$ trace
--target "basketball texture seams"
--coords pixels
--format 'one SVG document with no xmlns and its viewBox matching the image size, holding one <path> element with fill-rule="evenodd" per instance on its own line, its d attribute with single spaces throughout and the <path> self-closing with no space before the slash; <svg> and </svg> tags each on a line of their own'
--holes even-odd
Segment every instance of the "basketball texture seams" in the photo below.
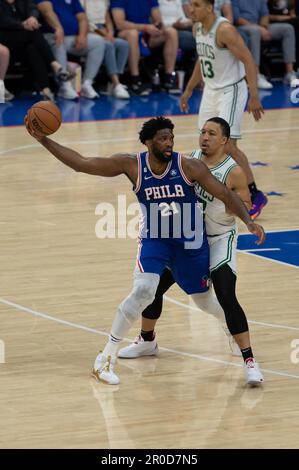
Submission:
<svg viewBox="0 0 299 470">
<path fill-rule="evenodd" d="M 49 101 L 42 101 L 33 105 L 30 109 L 28 115 L 29 120 L 32 128 L 41 133 L 45 135 L 50 135 L 57 131 L 61 124 L 61 113 L 58 107 L 53 103 Z"/>
</svg>

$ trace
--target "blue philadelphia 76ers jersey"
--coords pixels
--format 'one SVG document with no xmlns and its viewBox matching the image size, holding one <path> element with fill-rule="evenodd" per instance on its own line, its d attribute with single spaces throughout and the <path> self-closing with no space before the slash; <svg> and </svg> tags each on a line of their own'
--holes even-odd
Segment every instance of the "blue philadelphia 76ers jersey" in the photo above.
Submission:
<svg viewBox="0 0 299 470">
<path fill-rule="evenodd" d="M 140 239 L 154 239 L 154 238 L 175 240 L 179 242 L 184 242 L 194 240 L 195 233 L 203 232 L 203 217 L 201 207 L 197 199 L 193 183 L 189 181 L 183 171 L 181 161 L 181 155 L 174 151 L 166 169 L 162 175 L 155 175 L 150 168 L 148 151 L 137 155 L 138 163 L 138 179 L 134 190 L 141 206 L 142 214 L 140 225 Z"/>
</svg>

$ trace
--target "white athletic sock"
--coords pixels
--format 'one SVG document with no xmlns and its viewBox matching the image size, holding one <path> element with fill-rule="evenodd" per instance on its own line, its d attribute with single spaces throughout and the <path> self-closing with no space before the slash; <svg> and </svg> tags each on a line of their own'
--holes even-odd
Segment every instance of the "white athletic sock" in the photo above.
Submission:
<svg viewBox="0 0 299 470">
<path fill-rule="evenodd" d="M 128 332 L 132 325 L 133 321 L 130 321 L 124 313 L 123 310 L 123 303 L 119 305 L 119 306 L 115 317 L 112 326 L 110 335 L 109 340 L 104 349 L 103 353 L 106 357 L 110 355 L 116 356 L 118 351 L 119 345 L 123 338 Z"/>
<path fill-rule="evenodd" d="M 106 357 L 111 356 L 117 356 L 117 353 L 119 345 L 122 340 L 122 338 L 116 338 L 112 335 L 110 334 L 108 343 L 106 345 L 103 351 L 103 355 Z"/>
</svg>

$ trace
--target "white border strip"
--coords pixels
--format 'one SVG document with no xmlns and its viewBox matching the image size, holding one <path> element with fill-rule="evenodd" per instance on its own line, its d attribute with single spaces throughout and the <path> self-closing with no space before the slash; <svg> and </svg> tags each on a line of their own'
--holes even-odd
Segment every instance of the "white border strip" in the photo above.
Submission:
<svg viewBox="0 0 299 470">
<path fill-rule="evenodd" d="M 242 134 L 256 134 L 284 132 L 295 131 L 299 131 L 299 126 L 295 127 L 277 128 L 256 129 L 244 130 Z M 119 138 L 110 138 L 108 139 L 104 139 L 84 140 L 60 142 L 61 145 L 90 144 L 111 143 L 119 143 Z M 42 146 L 38 143 L 21 146 L 12 148 L 0 151 L 0 156 L 9 153 L 32 148 L 37 148 Z M 198 131 L 197 133 L 176 134 L 174 139 L 197 137 L 199 137 Z M 137 137 L 122 137 L 121 140 L 123 142 L 137 142 Z M 80 122 L 80 124 L 84 124 L 84 122 Z M 77 122 L 73 124 L 78 124 Z"/>
<path fill-rule="evenodd" d="M 0 297 L 0 303 L 11 307 L 23 312 L 52 321 L 68 326 L 85 331 L 97 334 L 103 336 L 109 336 L 109 334 L 105 332 L 84 326 L 84 325 L 79 324 L 60 319 L 41 312 L 36 311 L 16 303 L 10 301 Z M 235 367 L 242 368 L 243 366 L 242 364 L 209 357 L 196 354 L 189 353 L 173 349 L 160 347 L 161 351 L 169 352 L 181 356 L 188 357 L 218 364 L 230 365 Z M 298 375 L 291 374 L 284 372 L 275 371 L 270 369 L 261 369 L 262 371 L 270 374 L 279 376 L 292 378 L 299 379 Z M 132 340 L 124 338 L 125 341 L 131 342 Z M 179 303 L 187 308 L 190 308 L 185 305 L 180 303 Z"/>
<path fill-rule="evenodd" d="M 252 248 L 254 249 L 239 250 L 239 251 L 255 253 L 255 252 L 268 251 L 266 252 L 270 251 L 268 252 L 277 251 L 281 251 L 281 249 L 279 248 L 254 248 L 256 249 Z"/>
<path fill-rule="evenodd" d="M 293 327 L 285 325 L 278 324 L 274 324 L 263 322 L 259 322 L 251 320 L 248 320 L 248 323 L 256 324 L 257 325 L 269 327 L 282 329 L 299 331 L 299 327 Z M 201 312 L 201 311 L 198 307 L 186 304 L 171 298 L 165 295 L 164 294 L 164 299 L 168 301 L 169 302 L 189 310 L 198 311 L 196 312 Z"/>
<path fill-rule="evenodd" d="M 256 254 L 256 251 L 278 251 L 281 249 L 275 248 L 270 249 L 272 248 L 266 249 L 261 248 L 257 249 L 251 249 L 245 250 L 237 249 L 238 252 L 241 253 L 257 257 L 267 261 L 270 261 L 279 264 L 297 269 L 299 269 L 299 266 L 270 258 L 260 255 Z M 267 230 L 266 233 L 271 233 L 290 232 L 297 232 L 299 231 L 298 227 L 293 229 L 285 229 Z M 246 233 L 242 233 L 238 235 L 240 236 L 239 237 L 250 235 Z"/>
<path fill-rule="evenodd" d="M 257 257 L 264 260 L 265 261 L 269 261 L 297 269 L 299 269 L 299 266 L 298 266 L 277 260 L 260 255 L 259 255 L 255 253 L 250 253 L 249 251 L 237 249 L 238 252 L 241 253 L 252 256 Z"/>
<path fill-rule="evenodd" d="M 287 232 L 298 231 L 299 233 L 299 228 L 295 228 L 289 229 L 291 228 L 286 229 L 282 228 L 283 229 L 267 230 L 266 234 L 267 233 L 272 233 Z M 246 233 L 243 233 L 239 234 L 240 236 L 244 235 L 248 235 Z"/>
</svg>

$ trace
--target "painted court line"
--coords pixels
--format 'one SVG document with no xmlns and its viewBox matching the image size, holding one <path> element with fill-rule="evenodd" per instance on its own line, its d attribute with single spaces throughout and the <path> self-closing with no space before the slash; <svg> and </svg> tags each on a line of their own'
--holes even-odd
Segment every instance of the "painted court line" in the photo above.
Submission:
<svg viewBox="0 0 299 470">
<path fill-rule="evenodd" d="M 250 248 L 245 250 L 237 249 L 238 252 L 241 253 L 248 255 L 257 257 L 267 261 L 270 261 L 279 264 L 297 269 L 299 269 L 299 266 L 289 263 L 274 259 L 266 257 L 263 256 L 258 254 L 259 251 L 281 251 L 281 249 L 279 248 L 265 248 L 259 247 L 261 248 L 251 249 Z M 266 234 L 272 233 L 289 232 L 297 232 L 299 229 L 297 228 L 290 229 L 290 228 L 286 229 L 282 229 L 268 230 L 267 229 Z M 240 233 L 239 237 L 245 236 L 248 234 L 244 233 Z M 297 243 L 296 243 L 292 243 L 290 244 L 297 245 Z"/>
<path fill-rule="evenodd" d="M 267 230 L 267 233 L 271 233 L 288 232 L 299 231 L 299 228 L 286 228 L 288 229 L 283 228 L 281 229 Z"/>
<path fill-rule="evenodd" d="M 255 253 L 253 253 L 249 252 L 254 250 L 249 250 L 251 251 L 237 249 L 238 252 L 247 255 L 255 257 L 257 257 L 264 260 L 264 261 L 268 261 L 280 264 L 286 266 L 291 267 L 297 269 L 299 269 L 299 266 L 285 262 L 266 257 L 263 256 Z"/>
<path fill-rule="evenodd" d="M 281 249 L 279 248 L 257 248 L 255 249 L 239 250 L 240 251 L 247 252 L 245 253 L 249 252 L 253 252 L 268 251 L 281 251 Z"/>
<path fill-rule="evenodd" d="M 31 309 L 16 303 L 10 301 L 3 298 L 0 298 L 0 303 L 7 305 L 20 311 L 22 311 L 30 314 L 36 316 L 52 321 L 68 326 L 79 329 L 89 332 L 105 336 L 109 336 L 109 334 L 105 332 L 91 328 L 75 323 L 60 319 L 38 311 Z"/>
<path fill-rule="evenodd" d="M 60 319 L 38 311 L 31 309 L 3 298 L 0 298 L 0 303 L 11 307 L 23 312 L 39 317 L 58 323 L 78 329 L 96 334 L 103 336 L 109 336 L 109 334 L 105 332 L 84 326 L 84 325 L 79 324 Z M 166 348 L 161 347 L 159 350 L 172 353 L 181 356 L 186 357 L 190 357 L 195 359 L 199 359 L 203 361 L 234 366 L 235 367 L 243 367 L 241 363 L 237 364 L 236 363 L 219 359 L 216 359 L 206 356 L 179 351 L 174 349 Z M 261 369 L 262 371 L 270 374 L 279 376 L 292 378 L 299 379 L 299 375 L 291 374 L 284 372 L 275 371 L 270 369 Z M 132 340 L 124 338 L 125 341 L 131 342 Z"/>
<path fill-rule="evenodd" d="M 203 360 L 209 362 L 213 362 L 221 364 L 230 365 L 243 368 L 243 364 L 238 364 L 231 362 L 200 355 L 178 351 L 173 349 L 165 348 L 159 346 L 159 350 L 170 352 L 176 354 L 178 354 L 182 356 L 194 358 Z M 264 372 L 266 372 L 275 375 L 292 378 L 299 379 L 299 376 L 294 374 L 290 374 L 283 372 L 274 371 L 270 369 L 260 369 Z"/>
<path fill-rule="evenodd" d="M 242 134 L 253 134 L 272 133 L 294 131 L 299 131 L 298 125 L 293 127 L 271 128 L 258 129 L 244 130 Z M 119 138 L 110 138 L 108 139 L 104 139 L 84 140 L 65 142 L 60 142 L 61 145 L 88 144 L 112 143 L 114 142 L 119 143 Z M 41 144 L 35 143 L 22 146 L 12 148 L 0 151 L 0 156 L 9 153 L 32 148 L 39 148 Z M 176 134 L 175 137 L 177 139 L 181 138 L 198 137 L 200 133 L 196 132 L 197 133 Z M 133 142 L 137 141 L 137 137 L 122 137 L 121 140 L 123 142 Z"/>
<path fill-rule="evenodd" d="M 277 324 L 273 324 L 264 322 L 260 322 L 251 320 L 248 320 L 248 323 L 255 324 L 255 325 L 264 326 L 272 328 L 284 329 L 289 330 L 295 331 L 299 331 L 299 327 L 294 327 L 285 325 Z M 198 308 L 198 307 L 190 305 L 190 306 L 165 295 L 164 294 L 164 299 L 171 303 L 172 303 L 186 309 L 195 311 L 200 312 L 202 311 Z"/>
</svg>

